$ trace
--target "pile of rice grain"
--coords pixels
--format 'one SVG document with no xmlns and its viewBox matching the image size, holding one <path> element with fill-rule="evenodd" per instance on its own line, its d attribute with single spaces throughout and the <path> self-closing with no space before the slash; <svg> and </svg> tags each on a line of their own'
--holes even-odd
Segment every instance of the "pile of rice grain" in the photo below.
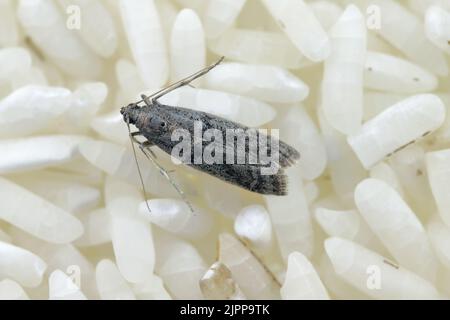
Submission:
<svg viewBox="0 0 450 320">
<path fill-rule="evenodd" d="M 450 2 L 446 0 L 336 0 L 247 0 L 97 0 L 0 0 L 0 299 L 443 299 L 450 297 L 450 116 L 450 55 Z M 194 215 L 160 173 L 139 153 L 138 158 L 146 186 L 151 214 L 147 210 L 126 128 L 119 108 L 186 76 L 217 60 L 223 54 L 227 60 L 191 86 L 182 88 L 163 97 L 160 102 L 209 112 L 253 127 L 280 128 L 280 137 L 301 152 L 300 164 L 288 170 L 290 194 L 284 197 L 256 195 L 188 168 L 174 165 L 168 156 L 155 149 L 159 161 L 172 175 L 196 210 Z"/>
</svg>

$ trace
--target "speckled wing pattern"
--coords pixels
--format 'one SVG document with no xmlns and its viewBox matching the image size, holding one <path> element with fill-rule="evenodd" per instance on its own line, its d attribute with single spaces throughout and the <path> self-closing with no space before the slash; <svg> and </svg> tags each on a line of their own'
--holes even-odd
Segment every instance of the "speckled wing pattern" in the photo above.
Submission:
<svg viewBox="0 0 450 320">
<path fill-rule="evenodd" d="M 261 169 L 266 165 L 258 163 L 255 164 L 247 163 L 251 152 L 246 144 L 246 159 L 245 164 L 226 164 L 228 163 L 218 164 L 194 163 L 194 144 L 200 142 L 195 142 L 192 138 L 191 162 L 189 166 L 225 181 L 256 193 L 278 195 L 287 195 L 287 177 L 284 173 L 283 169 L 292 165 L 300 158 L 300 154 L 294 148 L 279 140 L 279 161 L 275 163 L 279 168 L 277 173 L 270 175 L 261 175 Z M 157 115 L 167 123 L 168 127 L 175 128 L 182 128 L 188 130 L 193 138 L 194 132 L 194 121 L 200 121 L 203 123 L 203 132 L 211 128 L 217 129 L 225 135 L 226 129 L 240 129 L 247 130 L 249 128 L 235 122 L 204 112 L 189 109 L 157 104 L 146 111 Z M 170 137 L 170 133 L 156 136 L 154 132 L 150 132 L 144 127 L 138 128 L 150 142 L 165 151 L 166 153 L 171 154 L 172 150 L 179 141 L 171 141 Z M 235 147 L 235 145 L 225 145 L 224 154 Z M 202 151 L 210 142 L 202 141 Z M 269 155 L 272 151 L 269 142 L 266 148 Z M 257 130 L 257 135 L 261 135 Z M 223 141 L 227 141 L 224 137 Z"/>
</svg>

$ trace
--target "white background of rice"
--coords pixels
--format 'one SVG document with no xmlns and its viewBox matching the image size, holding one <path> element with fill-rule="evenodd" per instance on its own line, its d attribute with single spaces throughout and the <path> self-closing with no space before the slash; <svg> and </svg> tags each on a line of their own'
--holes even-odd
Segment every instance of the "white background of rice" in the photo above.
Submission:
<svg viewBox="0 0 450 320">
<path fill-rule="evenodd" d="M 449 0 L 356 1 L 359 10 L 349 1 L 286 1 L 164 0 L 90 1 L 0 0 L 0 209 L 0 299 L 201 299 L 206 298 L 359 299 L 446 298 L 450 293 L 450 138 L 448 65 L 449 61 L 450 5 Z M 225 63 L 193 85 L 164 98 L 163 102 L 211 112 L 248 125 L 280 129 L 282 138 L 297 148 L 302 156 L 299 164 L 288 171 L 290 195 L 281 198 L 256 195 L 183 167 L 176 167 L 173 175 L 197 210 L 194 216 L 154 168 L 139 155 L 153 214 L 146 211 L 125 127 L 118 109 L 137 99 L 141 92 L 150 93 L 217 60 L 220 55 L 227 55 Z M 363 26 L 374 22 L 374 11 L 380 13 L 381 29 L 368 30 Z M 168 170 L 175 167 L 164 154 L 157 152 L 159 159 Z M 69 28 L 77 25 L 77 9 L 81 15 L 81 28 Z M 224 264 L 207 271 L 218 258 Z M 416 142 L 398 151 L 411 140 Z"/>
</svg>

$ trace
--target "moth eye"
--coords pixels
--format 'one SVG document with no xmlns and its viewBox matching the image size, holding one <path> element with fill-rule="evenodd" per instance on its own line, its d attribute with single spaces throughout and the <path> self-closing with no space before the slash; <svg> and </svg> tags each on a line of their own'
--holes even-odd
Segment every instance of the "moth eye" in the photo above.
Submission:
<svg viewBox="0 0 450 320">
<path fill-rule="evenodd" d="M 166 123 L 165 122 L 161 122 L 160 125 L 161 127 L 165 127 L 166 125 Z"/>
</svg>

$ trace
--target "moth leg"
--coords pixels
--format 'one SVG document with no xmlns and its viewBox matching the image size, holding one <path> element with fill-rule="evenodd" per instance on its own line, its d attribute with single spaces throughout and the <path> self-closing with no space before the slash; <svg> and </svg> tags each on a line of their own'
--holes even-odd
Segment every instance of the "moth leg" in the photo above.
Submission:
<svg viewBox="0 0 450 320">
<path fill-rule="evenodd" d="M 143 94 L 141 94 L 141 98 L 144 103 L 148 106 L 152 106 L 153 103 L 153 105 L 155 104 L 159 105 L 161 104 L 157 101 L 152 99 L 150 104 L 148 100 L 149 98 L 150 97 Z"/>
<path fill-rule="evenodd" d="M 148 96 L 144 95 L 146 94 L 141 94 L 140 96 L 142 100 L 147 106 L 151 106 L 148 101 Z"/>
<path fill-rule="evenodd" d="M 145 145 L 145 143 L 140 143 L 139 147 L 144 154 L 153 164 L 159 171 L 161 175 L 167 179 L 174 189 L 175 189 L 182 199 L 188 206 L 191 212 L 193 213 L 194 211 L 190 203 L 187 199 L 184 193 L 170 176 L 168 172 L 159 164 L 153 156 L 151 151 L 148 146 Z M 150 155 L 145 151 L 150 151 Z"/>
<path fill-rule="evenodd" d="M 138 132 L 134 132 L 132 133 L 130 129 L 129 118 L 127 120 L 127 126 L 129 134 L 129 136 L 136 165 L 139 177 L 143 191 L 144 199 L 146 198 L 146 191 L 144 181 L 142 175 L 137 157 L 135 148 L 134 143 L 135 142 L 140 145 L 141 144 L 135 137 L 136 135 L 140 135 L 141 134 L 138 130 Z M 149 212 L 150 214 L 151 212 L 149 205 L 147 201 L 145 201 L 146 206 Z"/>
<path fill-rule="evenodd" d="M 135 136 L 139 136 L 143 134 L 139 132 L 132 132 L 130 135 L 131 138 L 133 142 L 137 144 L 141 147 L 142 146 L 148 150 L 155 159 L 157 158 L 156 154 L 149 148 L 152 146 L 154 146 L 154 144 L 147 140 L 143 142 L 140 141 L 135 138 Z"/>
<path fill-rule="evenodd" d="M 130 137 L 132 141 L 133 142 L 139 144 L 137 145 L 141 144 L 141 142 L 135 138 L 137 137 L 135 136 L 141 136 L 142 134 L 142 133 L 138 131 L 136 132 L 130 132 Z"/>
<path fill-rule="evenodd" d="M 144 95 L 146 94 L 141 94 L 140 96 L 142 100 L 140 101 L 143 101 L 147 106 L 151 106 L 151 103 L 150 105 L 148 98 L 149 100 L 149 96 Z"/>
<path fill-rule="evenodd" d="M 157 157 L 155 153 L 149 148 L 152 146 L 154 146 L 154 144 L 149 141 L 145 141 L 141 143 L 140 142 L 140 147 L 144 148 L 146 150 L 151 154 L 154 159 L 157 159 Z"/>
<path fill-rule="evenodd" d="M 178 88 L 189 84 L 196 79 L 206 74 L 207 73 L 223 61 L 224 57 L 221 57 L 218 61 L 211 65 L 179 81 L 174 83 L 163 89 L 149 96 L 145 97 L 142 101 L 144 101 L 147 105 L 151 105 L 148 100 L 151 98 L 151 103 L 156 103 L 156 100 L 168 93 Z"/>
</svg>

